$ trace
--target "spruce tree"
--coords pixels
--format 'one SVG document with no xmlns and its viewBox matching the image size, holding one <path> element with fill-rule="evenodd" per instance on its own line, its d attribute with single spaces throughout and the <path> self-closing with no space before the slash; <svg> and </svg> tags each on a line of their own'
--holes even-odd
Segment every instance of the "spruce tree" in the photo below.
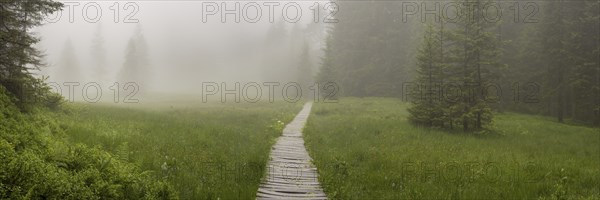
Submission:
<svg viewBox="0 0 600 200">
<path fill-rule="evenodd" d="M 85 80 L 83 79 L 79 63 L 75 54 L 75 50 L 71 41 L 71 39 L 67 39 L 64 44 L 63 50 L 62 50 L 60 59 L 55 67 L 54 76 L 53 80 L 57 80 L 61 86 L 65 82 L 75 82 Z"/>
<path fill-rule="evenodd" d="M 106 50 L 104 44 L 104 39 L 102 35 L 102 25 L 98 23 L 97 29 L 93 36 L 91 50 L 91 52 L 93 71 L 92 79 L 101 82 L 106 81 L 108 73 L 107 65 Z"/>
<path fill-rule="evenodd" d="M 417 65 L 417 73 L 414 86 L 411 91 L 408 92 L 411 97 L 411 106 L 408 110 L 410 114 L 409 118 L 412 123 L 429 127 L 436 126 L 443 127 L 443 113 L 442 102 L 440 98 L 440 85 L 439 80 L 443 79 L 442 68 L 441 45 L 440 36 L 439 38 L 440 32 L 431 25 L 428 25 L 423 35 L 423 40 L 421 46 L 418 51 L 416 67 Z"/>
<path fill-rule="evenodd" d="M 462 17 L 455 23 L 449 39 L 453 42 L 450 58 L 452 62 L 449 67 L 449 81 L 461 86 L 461 99 L 449 107 L 454 119 L 463 127 L 463 131 L 467 131 L 480 130 L 492 122 L 492 112 L 485 94 L 485 90 L 489 84 L 495 83 L 499 78 L 503 71 L 503 66 L 499 63 L 499 59 L 501 52 L 499 47 L 500 43 L 495 32 L 496 23 L 484 20 L 482 13 L 484 4 L 490 1 L 475 0 L 477 1 L 460 1 L 461 5 L 465 5 L 473 10 L 468 10 L 468 14 Z"/>
<path fill-rule="evenodd" d="M 137 86 L 136 90 L 143 94 L 148 91 L 149 83 L 148 83 L 150 72 L 150 68 L 148 58 L 148 50 L 146 41 L 139 25 L 135 30 L 134 35 L 130 39 L 127 45 L 125 55 L 125 60 L 123 65 L 119 73 L 118 78 L 118 82 L 120 83 L 120 87 L 122 90 L 125 85 L 123 85 L 131 82 L 136 84 Z"/>
<path fill-rule="evenodd" d="M 37 78 L 33 76 L 33 73 L 45 65 L 42 61 L 42 53 L 33 46 L 40 41 L 35 34 L 29 31 L 32 28 L 41 25 L 45 16 L 60 10 L 63 4 L 59 2 L 55 2 L 51 0 L 2 0 L 2 6 L 0 6 L 0 38 L 0 76 L 0 85 L 4 86 L 16 99 L 16 104 L 23 109 L 29 95 L 26 91 L 35 91 L 40 90 Z"/>
</svg>

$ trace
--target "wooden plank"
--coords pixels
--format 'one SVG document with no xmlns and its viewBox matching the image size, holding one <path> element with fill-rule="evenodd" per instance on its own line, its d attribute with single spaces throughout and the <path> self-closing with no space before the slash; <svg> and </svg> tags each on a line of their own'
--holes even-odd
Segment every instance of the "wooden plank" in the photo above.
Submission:
<svg viewBox="0 0 600 200">
<path fill-rule="evenodd" d="M 270 184 L 275 184 L 288 185 L 293 184 L 302 186 L 309 185 L 319 186 L 319 183 L 317 182 L 302 182 L 301 184 L 293 183 L 292 183 L 289 181 L 278 179 L 274 179 L 272 180 L 268 180 L 267 183 Z"/>
<path fill-rule="evenodd" d="M 305 104 L 304 108 L 296 116 L 293 121 L 284 128 L 282 136 L 277 140 L 275 145 L 271 148 L 270 159 L 267 167 L 268 172 L 257 192 L 257 199 L 328 199 L 318 181 L 318 172 L 305 148 L 301 131 L 309 115 L 312 103 L 310 102 Z"/>
<path fill-rule="evenodd" d="M 262 184 L 263 186 L 268 187 L 286 187 L 291 185 L 288 183 L 279 183 L 272 181 L 270 182 L 266 182 Z M 304 183 L 299 185 L 295 184 L 296 187 L 303 188 L 313 188 L 319 186 L 319 183 L 317 182 L 312 183 L 314 184 L 310 184 Z"/>
<path fill-rule="evenodd" d="M 321 193 L 294 193 L 293 191 L 287 192 L 279 192 L 267 190 L 263 188 L 260 188 L 258 189 L 259 193 L 274 195 L 284 197 L 302 197 L 306 198 L 315 197 L 325 197 L 325 194 Z"/>
</svg>

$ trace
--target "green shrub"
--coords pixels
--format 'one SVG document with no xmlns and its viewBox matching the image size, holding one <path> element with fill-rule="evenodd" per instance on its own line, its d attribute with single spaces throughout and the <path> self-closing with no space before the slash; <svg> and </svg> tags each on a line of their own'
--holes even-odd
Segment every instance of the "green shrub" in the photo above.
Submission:
<svg viewBox="0 0 600 200">
<path fill-rule="evenodd" d="M 177 194 L 172 186 L 161 180 L 157 180 L 146 172 L 142 172 L 138 167 L 130 163 L 121 161 L 114 156 L 98 148 L 90 148 L 82 144 L 73 145 L 64 138 L 64 131 L 55 120 L 55 115 L 60 115 L 43 108 L 33 109 L 26 113 L 22 113 L 13 102 L 6 89 L 0 86 L 0 164 L 0 199 L 177 199 Z"/>
</svg>

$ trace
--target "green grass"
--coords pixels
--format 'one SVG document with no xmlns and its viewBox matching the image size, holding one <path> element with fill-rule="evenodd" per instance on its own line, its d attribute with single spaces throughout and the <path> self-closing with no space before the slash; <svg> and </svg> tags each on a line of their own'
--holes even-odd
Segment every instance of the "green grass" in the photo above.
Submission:
<svg viewBox="0 0 600 200">
<path fill-rule="evenodd" d="M 408 113 L 406 109 L 409 105 L 396 99 L 380 98 L 343 98 L 337 103 L 319 103 L 314 105 L 311 115 L 304 130 L 306 145 L 320 173 L 320 180 L 328 196 L 335 199 L 582 199 L 600 199 L 600 131 L 596 128 L 568 125 L 556 123 L 552 118 L 512 113 L 496 114 L 493 127 L 495 134 L 479 135 L 456 132 L 452 133 L 413 126 L 407 122 Z"/>
<path fill-rule="evenodd" d="M 57 107 L 51 110 L 39 105 L 28 105 L 28 112 L 21 112 L 17 106 L 13 103 L 10 94 L 0 84 L 0 199 L 145 199 L 177 199 L 177 193 L 171 184 L 161 179 L 157 179 L 148 173 L 131 163 L 118 160 L 111 154 L 98 148 L 91 148 L 82 144 L 74 144 L 68 141 L 64 128 L 66 128 L 59 120 L 68 113 L 68 109 Z"/>
<path fill-rule="evenodd" d="M 247 104 L 191 103 L 172 102 L 168 103 L 139 104 L 132 107 L 101 105 L 78 104 L 71 115 L 64 116 L 60 121 L 71 141 L 101 148 L 108 151 L 123 161 L 133 163 L 152 174 L 157 179 L 166 180 L 174 186 L 182 199 L 249 199 L 254 198 L 262 176 L 263 176 L 270 149 L 276 138 L 280 135 L 285 123 L 290 122 L 301 107 L 301 103 L 293 104 L 284 102 Z"/>
</svg>

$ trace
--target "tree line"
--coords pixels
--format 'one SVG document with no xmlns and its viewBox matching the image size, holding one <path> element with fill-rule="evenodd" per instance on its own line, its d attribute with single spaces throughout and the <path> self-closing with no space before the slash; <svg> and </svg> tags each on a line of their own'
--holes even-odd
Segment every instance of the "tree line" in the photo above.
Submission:
<svg viewBox="0 0 600 200">
<path fill-rule="evenodd" d="M 151 67 L 148 56 L 148 46 L 142 30 L 142 26 L 138 24 L 134 30 L 132 35 L 128 41 L 124 51 L 124 61 L 116 75 L 112 75 L 106 54 L 105 40 L 102 34 L 102 27 L 100 23 L 92 38 L 92 44 L 90 50 L 90 54 L 92 59 L 90 72 L 92 73 L 92 77 L 86 77 L 81 64 L 78 60 L 77 52 L 70 38 L 66 39 L 59 59 L 57 63 L 50 67 L 49 80 L 57 82 L 60 85 L 65 82 L 71 82 L 92 81 L 98 83 L 108 83 L 111 81 L 117 81 L 121 86 L 130 82 L 137 84 L 142 93 L 143 93 L 151 79 Z"/>
<path fill-rule="evenodd" d="M 473 9 L 456 19 L 448 20 L 438 13 L 438 20 L 430 16 L 426 22 L 404 19 L 401 10 L 405 9 L 402 2 L 367 2 L 339 1 L 340 12 L 336 16 L 340 22 L 330 28 L 317 81 L 322 82 L 337 82 L 343 96 L 391 96 L 405 99 L 411 102 L 410 119 L 416 125 L 449 129 L 461 129 L 468 132 L 486 129 L 492 123 L 494 112 L 511 111 L 552 116 L 559 122 L 591 124 L 600 124 L 600 87 L 599 2 L 590 0 L 576 1 L 554 1 L 538 2 L 534 5 L 537 10 L 532 21 L 519 21 L 507 18 L 494 21 L 482 14 L 490 4 L 507 6 L 502 1 L 480 0 L 461 0 L 457 1 L 436 1 L 442 4 L 453 3 Z"/>
<path fill-rule="evenodd" d="M 38 76 L 43 67 L 47 67 L 42 52 L 34 47 L 41 40 L 29 30 L 32 28 L 41 25 L 45 16 L 62 9 L 63 4 L 49 0 L 30 0 L 26 1 L 8 0 L 3 0 L 0 6 L 0 52 L 0 83 L 13 98 L 13 102 L 22 110 L 26 111 L 38 105 L 54 107 L 61 103 L 62 98 L 59 94 L 53 93 L 48 84 L 48 76 Z M 118 81 L 137 82 L 146 82 L 144 75 L 148 68 L 147 51 L 144 38 L 139 26 L 131 38 L 126 50 L 125 61 L 118 76 Z M 77 59 L 76 52 L 71 40 L 66 39 L 60 59 L 50 77 L 50 81 L 56 81 L 60 83 L 70 81 L 81 81 L 86 80 Z M 96 75 L 93 81 L 101 82 L 107 79 L 107 70 L 106 51 L 100 27 L 93 38 L 91 52 L 94 65 L 93 70 Z"/>
</svg>

